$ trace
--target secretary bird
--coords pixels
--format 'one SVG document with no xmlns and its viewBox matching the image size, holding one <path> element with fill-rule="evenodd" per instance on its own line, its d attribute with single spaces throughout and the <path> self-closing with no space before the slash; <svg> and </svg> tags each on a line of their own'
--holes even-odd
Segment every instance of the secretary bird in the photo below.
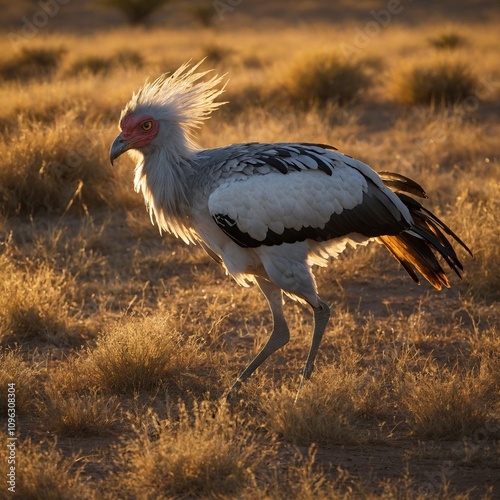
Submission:
<svg viewBox="0 0 500 500">
<path fill-rule="evenodd" d="M 389 172 L 377 173 L 365 164 L 324 144 L 298 143 L 245 143 L 205 150 L 199 149 L 193 140 L 193 131 L 223 103 L 214 100 L 224 92 L 221 77 L 204 78 L 210 71 L 196 72 L 201 63 L 191 66 L 187 62 L 171 75 L 163 75 L 153 82 L 145 84 L 132 98 L 121 113 L 120 133 L 111 146 L 110 154 L 111 163 L 128 150 L 135 160 L 135 191 L 142 191 L 153 224 L 188 243 L 198 244 L 241 285 L 257 284 L 268 301 L 273 319 L 273 330 L 266 344 L 239 376 L 227 394 L 233 396 L 242 383 L 273 353 L 289 342 L 290 334 L 283 312 L 283 293 L 312 308 L 314 319 L 312 340 L 299 387 L 311 376 L 316 355 L 330 315 L 330 308 L 319 296 L 311 269 L 313 265 L 326 266 L 329 257 L 335 257 L 349 245 L 353 247 L 375 240 L 385 246 L 400 263 L 415 282 L 419 283 L 417 271 L 438 290 L 450 284 L 435 254 L 439 254 L 458 276 L 463 267 L 446 235 L 471 253 L 467 246 L 437 217 L 409 195 L 425 198 L 426 194 L 420 185 L 405 176 Z"/>
</svg>

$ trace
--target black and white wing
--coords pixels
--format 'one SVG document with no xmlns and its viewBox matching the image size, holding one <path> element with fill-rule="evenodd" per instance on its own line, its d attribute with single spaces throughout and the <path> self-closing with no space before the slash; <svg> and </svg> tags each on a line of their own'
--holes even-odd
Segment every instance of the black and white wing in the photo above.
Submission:
<svg viewBox="0 0 500 500">
<path fill-rule="evenodd" d="M 368 239 L 383 235 L 397 234 L 410 227 L 413 221 L 408 210 L 395 193 L 386 187 L 378 175 L 366 165 L 345 155 L 321 145 L 301 144 L 278 144 L 274 145 L 250 145 L 251 157 L 242 155 L 234 169 L 239 175 L 228 175 L 210 195 L 208 202 L 210 213 L 219 227 L 240 246 L 253 248 L 263 245 L 277 245 L 308 240 L 322 242 L 356 233 Z"/>
</svg>

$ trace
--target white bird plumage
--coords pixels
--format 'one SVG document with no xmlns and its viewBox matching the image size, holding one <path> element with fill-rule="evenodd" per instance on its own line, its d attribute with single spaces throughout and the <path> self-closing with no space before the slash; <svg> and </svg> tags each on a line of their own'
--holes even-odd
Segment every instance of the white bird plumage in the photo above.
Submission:
<svg viewBox="0 0 500 500">
<path fill-rule="evenodd" d="M 214 101 L 225 91 L 225 85 L 219 87 L 225 76 L 214 76 L 210 79 L 203 81 L 204 77 L 212 72 L 211 70 L 195 73 L 203 61 L 201 61 L 195 65 L 190 67 L 189 63 L 185 63 L 171 75 L 163 74 L 151 83 L 146 83 L 138 92 L 133 94 L 132 98 L 122 112 L 122 118 L 128 111 L 137 111 L 142 106 L 150 110 L 154 109 L 161 114 L 162 119 L 177 123 L 186 133 L 191 134 L 201 125 L 203 121 L 210 117 L 211 113 L 225 103 Z M 196 148 L 195 144 L 191 143 L 192 147 Z"/>
<path fill-rule="evenodd" d="M 209 72 L 196 72 L 198 65 L 185 64 L 170 76 L 164 75 L 141 88 L 124 108 L 120 122 L 122 132 L 115 140 L 110 151 L 111 162 L 126 151 L 130 151 L 137 162 L 135 173 L 135 189 L 142 192 L 152 220 L 158 227 L 190 243 L 200 244 L 241 285 L 257 283 L 268 300 L 274 323 L 273 330 L 267 343 L 238 378 L 231 389 L 236 390 L 268 356 L 288 342 L 290 333 L 282 310 L 283 292 L 294 299 L 312 306 L 315 321 L 312 343 L 304 369 L 302 381 L 310 377 L 319 345 L 329 318 L 329 307 L 318 295 L 311 265 L 326 265 L 329 258 L 342 252 L 348 244 L 354 246 L 375 240 L 384 245 L 418 284 L 417 270 L 437 289 L 450 284 L 434 253 L 438 253 L 459 276 L 462 266 L 446 234 L 470 252 L 464 243 L 440 220 L 408 194 L 425 197 L 425 192 L 417 183 L 399 174 L 384 172 L 378 174 L 365 164 L 339 152 L 331 146 L 305 143 L 241 144 L 206 150 L 199 149 L 192 133 L 223 103 L 214 101 L 224 92 L 223 77 L 208 76 Z"/>
</svg>

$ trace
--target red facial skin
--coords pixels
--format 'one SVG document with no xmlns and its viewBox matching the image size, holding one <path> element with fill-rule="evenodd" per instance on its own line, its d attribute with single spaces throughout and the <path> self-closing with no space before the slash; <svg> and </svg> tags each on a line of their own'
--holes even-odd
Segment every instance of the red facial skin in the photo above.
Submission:
<svg viewBox="0 0 500 500">
<path fill-rule="evenodd" d="M 148 115 L 143 115 L 138 117 L 128 113 L 121 119 L 120 126 L 122 130 L 121 136 L 127 141 L 131 148 L 137 149 L 148 145 L 157 135 L 159 127 L 158 122 L 152 117 Z M 151 122 L 151 127 L 148 131 L 142 128 L 146 122 Z"/>
</svg>

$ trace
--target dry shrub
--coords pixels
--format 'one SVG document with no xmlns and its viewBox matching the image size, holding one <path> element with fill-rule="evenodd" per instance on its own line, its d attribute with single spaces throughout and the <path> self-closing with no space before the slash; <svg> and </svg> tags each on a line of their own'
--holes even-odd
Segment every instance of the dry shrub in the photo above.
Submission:
<svg viewBox="0 0 500 500">
<path fill-rule="evenodd" d="M 216 43 L 209 43 L 203 47 L 203 53 L 208 62 L 212 64 L 217 64 L 226 59 L 234 52 L 230 47 L 223 46 Z"/>
<path fill-rule="evenodd" d="M 0 260 L 0 269 L 2 273 L 2 279 L 0 283 L 0 341 L 4 344 L 11 344 L 24 342 L 31 340 L 53 343 L 57 345 L 66 345 L 73 344 L 80 340 L 85 331 L 70 301 L 71 290 L 75 285 L 67 273 L 57 273 L 47 265 L 43 264 L 32 269 L 28 265 L 22 268 L 15 265 L 4 255 Z"/>
<path fill-rule="evenodd" d="M 169 316 L 154 316 L 140 319 L 126 319 L 110 327 L 108 331 L 98 339 L 96 347 L 87 353 L 84 369 L 90 383 L 96 387 L 113 393 L 129 393 L 157 388 L 163 386 L 180 388 L 184 390 L 207 390 L 209 382 L 204 377 L 207 370 L 207 359 L 203 352 L 201 342 L 193 337 L 185 339 L 176 329 L 174 319 Z"/>
<path fill-rule="evenodd" d="M 29 366 L 22 358 L 18 350 L 10 350 L 0 348 L 0 416 L 7 416 L 7 390 L 8 384 L 15 383 L 15 407 L 16 413 L 24 413 L 32 408 L 34 398 L 37 385 L 33 367 Z"/>
<path fill-rule="evenodd" d="M 208 3 L 203 3 L 186 6 L 186 10 L 188 14 L 190 14 L 193 19 L 201 25 L 205 27 L 208 27 L 213 25 L 217 14 L 215 6 L 212 2 L 206 2 Z"/>
<path fill-rule="evenodd" d="M 435 36 L 429 39 L 430 45 L 437 49 L 454 49 L 465 46 L 467 41 L 465 37 L 458 33 L 449 29 L 448 31 L 443 31 Z"/>
<path fill-rule="evenodd" d="M 266 414 L 269 428 L 289 441 L 305 444 L 312 442 L 326 444 L 350 443 L 359 441 L 362 437 L 359 431 L 355 426 L 355 419 L 364 411 L 365 403 L 369 401 L 369 395 L 372 383 L 369 377 L 359 372 L 357 365 L 360 359 L 354 356 L 341 360 L 336 364 L 315 373 L 310 381 L 305 383 L 295 402 L 295 391 L 284 386 L 278 391 L 274 391 L 265 396 L 263 404 L 263 409 Z"/>
<path fill-rule="evenodd" d="M 53 74 L 58 67 L 60 63 L 61 58 L 65 51 L 60 48 L 33 48 L 23 47 L 19 53 L 9 60 L 0 63 L 0 78 L 4 80 L 20 80 L 24 81 L 35 78 L 47 77 Z"/>
<path fill-rule="evenodd" d="M 48 400 L 39 405 L 44 418 L 44 424 L 49 431 L 59 433 L 65 436 L 100 436 L 108 434 L 117 428 L 117 416 L 120 405 L 116 397 L 107 395 L 101 395 L 95 390 L 84 392 L 72 393 L 68 391 L 61 391 L 59 387 L 51 385 L 45 389 Z"/>
<path fill-rule="evenodd" d="M 91 123 L 77 123 L 74 116 L 70 113 L 62 116 L 51 126 L 34 122 L 21 122 L 18 137 L 0 139 L 1 148 L 6 152 L 2 155 L 0 166 L 0 211 L 9 214 L 18 212 L 25 213 L 33 213 L 42 210 L 62 212 L 73 199 L 73 204 L 96 206 L 104 204 L 104 200 L 109 199 L 114 174 L 107 158 L 107 145 L 103 139 L 102 130 Z"/>
<path fill-rule="evenodd" d="M 456 199 L 453 209 L 447 219 L 448 223 L 461 237 L 471 249 L 474 255 L 474 259 L 467 259 L 464 280 L 474 294 L 492 300 L 498 300 L 500 296 L 500 256 L 498 250 L 498 227 L 500 227 L 500 204 L 497 194 L 500 187 L 500 181 L 488 178 L 488 182 L 472 182 Z"/>
<path fill-rule="evenodd" d="M 103 159 L 109 162 L 107 153 L 111 142 L 118 131 L 117 126 L 120 111 L 125 100 L 130 97 L 131 81 L 140 84 L 144 79 L 144 71 L 132 68 L 131 70 L 119 69 L 112 76 L 94 75 L 89 74 L 71 78 L 67 76 L 66 69 L 61 72 L 61 77 L 46 81 L 34 81 L 22 86 L 13 82 L 0 87 L 0 132 L 5 136 L 5 140 L 26 142 L 30 140 L 30 120 L 32 129 L 41 129 L 36 133 L 36 137 L 50 135 L 55 123 L 61 124 L 67 115 L 69 124 L 78 129 L 75 133 L 68 134 L 72 140 L 76 138 L 78 143 L 69 146 L 69 150 L 85 151 L 92 148 L 88 140 L 93 135 L 95 143 L 104 138 L 105 143 Z M 69 69 L 72 61 L 68 59 L 67 64 Z M 72 55 L 76 59 L 82 56 Z"/>
<path fill-rule="evenodd" d="M 100 74 L 107 74 L 112 71 L 119 68 L 129 69 L 132 68 L 140 68 L 144 65 L 144 61 L 142 57 L 138 52 L 131 50 L 122 50 L 111 57 L 97 56 L 96 55 L 86 56 L 76 60 L 72 63 L 67 73 L 70 76 L 77 76 L 87 74 L 95 75 Z"/>
<path fill-rule="evenodd" d="M 136 25 L 145 23 L 148 17 L 156 11 L 160 10 L 164 5 L 168 4 L 171 0 L 150 0 L 147 2 L 140 0 L 98 0 L 103 5 L 118 10 L 124 15 L 130 25 Z"/>
<path fill-rule="evenodd" d="M 281 462 L 280 466 L 269 468 L 269 476 L 266 481 L 265 498 L 274 498 L 278 499 L 293 498 L 304 500 L 319 500 L 352 498 L 352 488 L 347 484 L 350 478 L 347 472 L 339 468 L 337 470 L 337 477 L 333 479 L 327 475 L 318 465 L 316 460 L 317 450 L 313 444 L 306 454 L 296 452 L 289 463 L 284 464 Z"/>
<path fill-rule="evenodd" d="M 453 105 L 462 102 L 465 98 L 473 96 L 478 84 L 478 79 L 468 64 L 457 59 L 437 58 L 423 63 L 419 61 L 403 67 L 394 77 L 395 94 L 402 103 L 410 105 Z"/>
<path fill-rule="evenodd" d="M 315 53 L 313 54 L 305 54 L 293 61 L 285 73 L 283 81 L 276 92 L 285 94 L 289 103 L 301 106 L 308 106 L 312 104 L 322 104 L 331 101 L 342 104 L 355 100 L 369 87 L 371 83 L 366 64 L 361 60 L 349 60 L 339 53 Z"/>
<path fill-rule="evenodd" d="M 193 410 L 189 412 L 184 404 L 180 404 L 178 419 L 168 419 L 157 428 L 157 433 L 153 436 L 142 430 L 138 431 L 137 437 L 125 444 L 120 465 L 125 471 L 119 473 L 119 481 L 124 484 L 131 495 L 147 498 L 166 498 L 219 497 L 223 495 L 236 495 L 254 482 L 256 473 L 262 465 L 270 451 L 269 444 L 267 449 L 259 443 L 255 432 L 247 429 L 247 424 L 236 417 L 232 417 L 224 405 L 215 405 L 204 401 L 199 404 L 195 403 Z"/>
<path fill-rule="evenodd" d="M 90 490 L 86 483 L 81 477 L 83 470 L 79 467 L 75 467 L 76 457 L 66 458 L 57 448 L 55 443 L 47 443 L 35 444 L 30 440 L 17 442 L 16 451 L 16 459 L 17 463 L 15 493 L 9 494 L 7 498 L 17 498 L 25 500 L 37 500 L 41 499 L 54 500 L 81 500 L 93 498 Z M 4 482 L 0 495 L 7 489 Z"/>
<path fill-rule="evenodd" d="M 93 55 L 80 58 L 73 62 L 68 70 L 68 75 L 75 76 L 89 74 L 93 75 L 110 73 L 109 72 L 113 69 L 114 65 L 113 59 L 100 56 L 95 56 Z"/>
<path fill-rule="evenodd" d="M 451 370 L 436 367 L 436 373 L 416 374 L 407 374 L 404 381 L 400 398 L 406 412 L 409 425 L 413 434 L 420 438 L 441 439 L 456 439 L 473 435 L 478 429 L 489 427 L 490 414 L 489 403 L 485 399 L 485 385 L 484 374 L 480 376 L 472 371 L 461 373 L 457 369 Z"/>
</svg>

